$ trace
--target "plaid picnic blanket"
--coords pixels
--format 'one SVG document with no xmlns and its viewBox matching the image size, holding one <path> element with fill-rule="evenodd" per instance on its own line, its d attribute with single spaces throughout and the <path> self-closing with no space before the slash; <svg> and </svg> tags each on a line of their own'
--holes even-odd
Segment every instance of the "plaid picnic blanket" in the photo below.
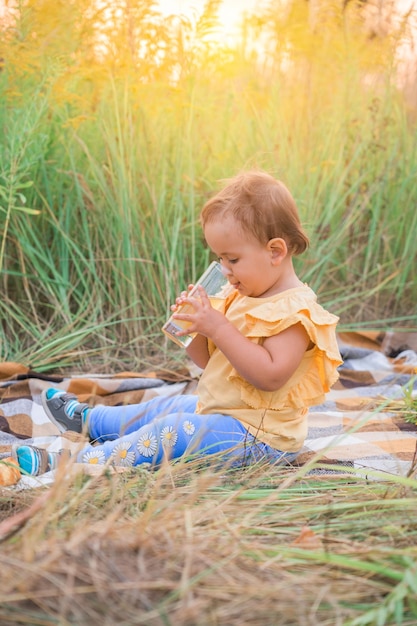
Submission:
<svg viewBox="0 0 417 626">
<path fill-rule="evenodd" d="M 406 418 L 403 411 L 405 394 L 417 397 L 417 333 L 339 333 L 339 345 L 344 362 L 340 369 L 340 379 L 329 393 L 324 404 L 311 408 L 308 435 L 303 449 L 297 460 L 297 464 L 307 464 L 313 460 L 334 465 L 349 466 L 367 473 L 377 470 L 391 474 L 407 475 L 413 467 L 417 441 L 417 426 Z M 144 374 L 139 372 L 121 372 L 114 375 L 83 375 L 64 377 L 40 374 L 19 363 L 0 363 L 0 458 L 10 456 L 11 445 L 23 440 L 55 451 L 76 444 L 78 436 L 73 433 L 60 434 L 42 409 L 39 397 L 43 389 L 52 386 L 61 388 L 77 394 L 81 401 L 111 405 L 138 403 L 159 395 L 171 395 L 191 392 L 195 386 L 195 377 L 186 370 L 175 372 L 162 371 Z"/>
<path fill-rule="evenodd" d="M 406 396 L 417 406 L 417 333 L 339 333 L 339 345 L 344 364 L 339 368 L 340 378 L 328 394 L 324 404 L 314 407 L 310 410 L 308 435 L 298 463 L 303 464 L 317 457 L 323 462 L 354 468 L 359 473 L 369 478 L 385 473 L 405 476 L 413 471 L 417 444 L 417 425 L 411 421 L 417 422 L 417 409 L 407 411 Z"/>
</svg>

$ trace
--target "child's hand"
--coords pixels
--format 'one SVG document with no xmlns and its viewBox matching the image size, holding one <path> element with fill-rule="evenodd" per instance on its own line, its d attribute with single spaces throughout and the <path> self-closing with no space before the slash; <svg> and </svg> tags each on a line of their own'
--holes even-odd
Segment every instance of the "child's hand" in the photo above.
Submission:
<svg viewBox="0 0 417 626">
<path fill-rule="evenodd" d="M 187 291 L 182 291 L 178 297 L 176 299 L 175 304 L 171 305 L 170 310 L 175 311 L 184 304 L 186 300 L 189 296 L 194 286 L 193 284 L 189 284 L 187 288 Z"/>
<path fill-rule="evenodd" d="M 192 306 L 193 311 L 182 312 L 174 313 L 173 318 L 188 322 L 189 324 L 186 330 L 176 334 L 180 336 L 193 333 L 201 334 L 207 337 L 213 338 L 220 325 L 229 324 L 225 316 L 219 311 L 212 307 L 208 296 L 203 287 L 199 286 L 192 295 L 189 294 L 184 296 L 184 291 L 177 300 L 178 304 L 188 304 Z"/>
</svg>

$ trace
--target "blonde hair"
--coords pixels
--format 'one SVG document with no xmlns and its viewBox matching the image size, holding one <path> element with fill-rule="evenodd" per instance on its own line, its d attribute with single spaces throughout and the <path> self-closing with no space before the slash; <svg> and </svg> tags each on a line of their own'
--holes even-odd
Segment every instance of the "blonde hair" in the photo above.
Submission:
<svg viewBox="0 0 417 626">
<path fill-rule="evenodd" d="M 281 238 L 285 240 L 290 253 L 294 255 L 300 254 L 305 251 L 309 244 L 309 238 L 302 228 L 297 207 L 292 195 L 284 184 L 265 172 L 253 170 L 241 173 L 232 178 L 225 181 L 225 186 L 203 206 L 200 217 L 203 230 L 208 222 L 231 215 L 239 222 L 244 232 L 253 236 L 263 244 L 274 238 Z"/>
</svg>

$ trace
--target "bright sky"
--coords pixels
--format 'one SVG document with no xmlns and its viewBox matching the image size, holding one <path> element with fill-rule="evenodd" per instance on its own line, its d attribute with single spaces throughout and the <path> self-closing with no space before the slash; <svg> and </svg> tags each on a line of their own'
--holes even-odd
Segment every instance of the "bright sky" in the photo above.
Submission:
<svg viewBox="0 0 417 626">
<path fill-rule="evenodd" d="M 219 17 L 222 39 L 226 40 L 233 39 L 240 22 L 245 12 L 251 12 L 261 5 L 265 4 L 266 0 L 223 0 L 218 13 Z M 182 14 L 188 17 L 192 17 L 201 14 L 205 4 L 205 0 L 159 0 L 158 4 L 162 12 L 166 14 Z"/>
<path fill-rule="evenodd" d="M 236 39 L 240 22 L 245 12 L 251 12 L 263 6 L 270 4 L 271 0 L 222 0 L 218 14 L 220 23 L 219 39 L 223 43 L 233 43 Z M 417 29 L 417 0 L 394 0 L 399 14 L 406 14 L 411 11 L 408 23 L 411 28 L 412 38 L 408 37 L 406 42 L 401 45 L 398 51 L 399 56 L 405 65 L 403 69 L 406 73 L 411 71 L 415 73 L 416 69 Z M 206 0 L 158 0 L 157 4 L 165 15 L 182 14 L 192 19 L 201 14 Z M 376 16 L 382 8 L 384 0 L 375 0 Z"/>
</svg>

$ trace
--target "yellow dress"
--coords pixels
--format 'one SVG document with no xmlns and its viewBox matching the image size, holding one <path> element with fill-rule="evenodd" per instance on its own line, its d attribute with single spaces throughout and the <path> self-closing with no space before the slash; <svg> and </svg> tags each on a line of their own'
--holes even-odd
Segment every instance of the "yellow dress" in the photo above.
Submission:
<svg viewBox="0 0 417 626">
<path fill-rule="evenodd" d="M 242 378 L 216 346 L 209 340 L 210 359 L 200 379 L 197 390 L 198 400 L 196 413 L 207 414 L 218 413 L 230 415 L 239 420 L 252 435 L 276 449 L 289 452 L 298 452 L 303 445 L 307 432 L 308 407 L 323 402 L 325 394 L 338 378 L 337 368 L 342 362 L 336 339 L 336 326 L 339 319 L 318 304 L 316 295 L 308 286 L 304 285 L 267 298 L 254 298 L 242 296 L 236 290 L 226 299 L 224 312 L 229 321 L 244 335 L 256 343 L 261 344 L 265 338 L 275 335 L 298 323 L 303 325 L 314 347 L 306 352 L 299 367 L 285 385 L 276 391 L 261 391 Z"/>
</svg>

